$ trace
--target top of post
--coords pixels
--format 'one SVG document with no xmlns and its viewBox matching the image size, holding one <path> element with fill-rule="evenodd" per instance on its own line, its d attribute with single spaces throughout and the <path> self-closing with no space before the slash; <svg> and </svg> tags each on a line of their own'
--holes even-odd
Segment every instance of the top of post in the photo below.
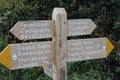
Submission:
<svg viewBox="0 0 120 80">
<path fill-rule="evenodd" d="M 59 14 L 65 14 L 66 16 L 66 12 L 64 8 L 54 8 L 52 15 Z"/>
<path fill-rule="evenodd" d="M 64 8 L 54 8 L 53 13 L 60 14 L 66 14 L 66 12 Z"/>
</svg>

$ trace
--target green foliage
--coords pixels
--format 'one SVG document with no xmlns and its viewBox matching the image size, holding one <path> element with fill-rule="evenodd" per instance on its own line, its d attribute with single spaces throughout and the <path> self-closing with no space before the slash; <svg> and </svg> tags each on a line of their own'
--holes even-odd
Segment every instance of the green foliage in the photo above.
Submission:
<svg viewBox="0 0 120 80">
<path fill-rule="evenodd" d="M 89 36 L 82 36 L 85 37 L 112 37 L 113 41 L 118 42 L 120 39 L 120 0 L 0 0 L 0 19 L 1 19 L 6 23 L 3 25 L 0 24 L 0 51 L 1 51 L 6 47 L 8 43 L 13 43 L 24 42 L 26 41 L 21 41 L 19 40 L 8 31 L 14 26 L 14 25 L 17 21 L 34 20 L 45 20 L 49 19 L 49 21 L 52 17 L 52 12 L 55 6 L 56 7 L 63 7 L 66 9 L 69 20 L 70 19 L 90 18 L 96 23 L 97 27 L 93 34 Z M 68 80 L 119 80 L 120 78 L 120 57 L 117 55 L 115 49 L 113 52 L 108 58 L 104 59 L 91 60 L 79 62 L 76 62 L 68 63 Z M 45 75 L 42 68 L 41 67 L 25 69 L 10 71 L 1 65 L 0 66 L 0 80 L 52 80 L 51 78 Z M 82 38 L 77 36 L 77 37 L 74 38 Z"/>
</svg>

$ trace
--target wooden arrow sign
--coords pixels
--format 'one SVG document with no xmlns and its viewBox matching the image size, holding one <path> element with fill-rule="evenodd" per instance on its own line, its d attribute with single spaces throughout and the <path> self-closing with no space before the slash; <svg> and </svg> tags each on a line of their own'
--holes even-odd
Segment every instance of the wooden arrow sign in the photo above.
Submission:
<svg viewBox="0 0 120 80">
<path fill-rule="evenodd" d="M 45 38 L 49 38 L 53 37 L 54 28 L 53 30 L 54 26 L 54 21 L 50 20 L 44 20 L 42 21 L 18 21 L 10 31 L 11 33 L 15 35 L 18 39 L 22 40 L 35 39 Z"/>
<path fill-rule="evenodd" d="M 53 42 L 37 42 L 33 43 L 29 43 L 15 44 L 11 44 L 6 47 L 0 55 L 0 63 L 2 64 L 11 70 L 19 69 L 24 68 L 35 67 L 44 65 L 48 65 L 53 64 L 54 55 L 52 54 L 54 53 L 53 50 Z"/>
<path fill-rule="evenodd" d="M 68 36 L 73 36 L 82 35 L 86 35 L 91 34 L 96 27 L 96 26 L 92 20 L 90 19 L 74 19 L 72 20 L 68 20 Z"/>
<path fill-rule="evenodd" d="M 107 57 L 114 47 L 111 43 L 107 38 L 94 38 L 92 39 L 87 39 L 73 40 L 69 40 L 68 43 L 68 62 L 79 61 L 92 59 L 103 58 Z"/>
</svg>

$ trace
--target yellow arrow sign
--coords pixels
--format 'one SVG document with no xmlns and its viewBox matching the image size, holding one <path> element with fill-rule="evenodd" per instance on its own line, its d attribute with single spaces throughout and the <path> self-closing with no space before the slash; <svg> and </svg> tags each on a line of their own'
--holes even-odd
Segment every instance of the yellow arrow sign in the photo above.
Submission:
<svg viewBox="0 0 120 80">
<path fill-rule="evenodd" d="M 73 40 L 69 40 L 68 43 L 68 62 L 79 61 L 92 59 L 103 58 L 107 57 L 110 53 L 114 47 L 110 41 L 106 38 L 93 38 L 89 39 L 85 39 Z"/>
<path fill-rule="evenodd" d="M 24 68 L 35 67 L 44 65 L 53 64 L 53 56 L 54 58 L 53 51 L 54 51 L 53 48 L 53 42 L 49 41 L 50 42 L 42 42 L 26 43 L 14 44 L 10 44 L 1 52 L 0 57 L 0 63 L 7 67 L 8 69 L 12 70 Z"/>
<path fill-rule="evenodd" d="M 108 56 L 114 47 L 113 44 L 108 40 L 110 39 L 106 39 L 106 47 L 107 45 L 106 50 L 106 56 Z"/>
<path fill-rule="evenodd" d="M 7 67 L 9 69 L 11 69 L 11 64 L 10 51 L 10 45 L 8 45 L 0 54 L 0 63 Z"/>
</svg>

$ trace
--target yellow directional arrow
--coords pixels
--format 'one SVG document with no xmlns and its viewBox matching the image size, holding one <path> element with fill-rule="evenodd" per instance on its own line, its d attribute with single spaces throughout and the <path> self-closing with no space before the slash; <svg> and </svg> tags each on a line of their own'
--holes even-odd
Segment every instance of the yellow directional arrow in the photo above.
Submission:
<svg viewBox="0 0 120 80">
<path fill-rule="evenodd" d="M 0 57 L 0 63 L 4 65 L 6 67 L 11 70 L 19 69 L 23 68 L 36 67 L 43 65 L 53 64 L 53 57 L 54 57 L 52 53 L 53 53 L 53 42 L 49 41 L 50 42 L 41 42 L 27 43 L 11 44 L 10 44 L 1 52 Z"/>
<path fill-rule="evenodd" d="M 9 69 L 11 69 L 11 65 L 10 54 L 10 45 L 8 45 L 0 54 L 0 63 L 7 67 Z"/>
<path fill-rule="evenodd" d="M 106 50 L 106 56 L 108 56 L 114 47 L 112 43 L 110 42 L 108 38 L 106 40 L 106 47 L 107 45 Z"/>
</svg>

